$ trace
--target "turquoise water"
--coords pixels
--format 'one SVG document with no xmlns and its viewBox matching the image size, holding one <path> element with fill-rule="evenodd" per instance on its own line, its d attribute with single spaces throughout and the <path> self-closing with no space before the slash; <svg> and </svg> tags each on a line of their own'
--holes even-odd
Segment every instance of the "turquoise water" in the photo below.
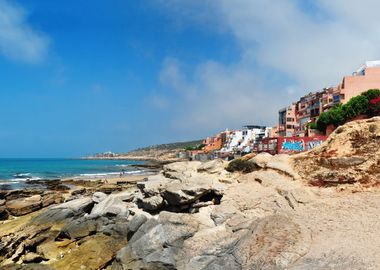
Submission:
<svg viewBox="0 0 380 270">
<path fill-rule="evenodd" d="M 77 176 L 85 176 L 92 177 L 115 174 L 116 175 L 123 171 L 127 174 L 138 174 L 143 172 L 129 165 L 135 164 L 142 164 L 145 162 L 138 161 L 116 160 L 94 160 L 72 159 L 0 159 L 0 190 L 5 185 L 19 185 L 27 180 L 49 179 L 53 179 Z"/>
</svg>

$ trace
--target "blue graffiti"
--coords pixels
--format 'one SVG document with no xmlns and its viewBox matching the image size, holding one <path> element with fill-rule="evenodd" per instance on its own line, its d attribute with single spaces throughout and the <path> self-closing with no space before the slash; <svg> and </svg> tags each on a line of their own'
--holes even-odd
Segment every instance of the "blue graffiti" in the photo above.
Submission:
<svg viewBox="0 0 380 270">
<path fill-rule="evenodd" d="M 296 151 L 300 151 L 298 152 L 304 151 L 304 147 L 302 141 L 284 141 L 282 145 L 282 149 L 285 150 Z"/>
<path fill-rule="evenodd" d="M 318 141 L 312 141 L 308 142 L 308 150 L 309 150 L 321 145 L 323 142 L 322 140 Z"/>
</svg>

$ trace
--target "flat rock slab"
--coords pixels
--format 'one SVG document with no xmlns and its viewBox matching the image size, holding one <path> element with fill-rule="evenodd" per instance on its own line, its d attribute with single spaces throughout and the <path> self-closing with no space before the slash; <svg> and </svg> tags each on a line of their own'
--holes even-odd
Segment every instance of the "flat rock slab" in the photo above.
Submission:
<svg viewBox="0 0 380 270">
<path fill-rule="evenodd" d="M 27 214 L 35 211 L 41 208 L 42 206 L 41 196 L 39 195 L 35 195 L 33 196 L 9 201 L 6 203 L 6 207 L 9 213 L 15 216 L 19 216 Z"/>
</svg>

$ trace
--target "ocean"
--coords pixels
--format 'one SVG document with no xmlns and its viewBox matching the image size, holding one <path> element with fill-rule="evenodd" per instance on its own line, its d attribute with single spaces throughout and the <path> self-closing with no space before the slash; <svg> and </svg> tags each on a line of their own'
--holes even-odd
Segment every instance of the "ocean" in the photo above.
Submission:
<svg viewBox="0 0 380 270">
<path fill-rule="evenodd" d="M 142 161 L 116 160 L 95 160 L 73 159 L 0 159 L 0 189 L 5 189 L 22 188 L 26 185 L 22 184 L 28 180 L 55 179 L 79 176 L 94 177 L 98 177 L 110 175 L 117 175 L 124 171 L 125 174 L 141 174 L 143 171 L 131 166 L 145 163 Z"/>
</svg>

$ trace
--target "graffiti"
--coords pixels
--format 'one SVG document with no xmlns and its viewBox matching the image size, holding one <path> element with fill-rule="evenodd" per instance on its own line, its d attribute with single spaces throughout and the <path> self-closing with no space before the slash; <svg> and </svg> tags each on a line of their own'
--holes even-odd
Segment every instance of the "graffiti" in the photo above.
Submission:
<svg viewBox="0 0 380 270">
<path fill-rule="evenodd" d="M 282 150 L 295 151 L 299 152 L 304 151 L 303 141 L 284 141 L 282 144 Z"/>
<path fill-rule="evenodd" d="M 309 150 L 321 145 L 323 142 L 322 140 L 316 140 L 308 142 L 307 147 L 308 151 Z"/>
</svg>

